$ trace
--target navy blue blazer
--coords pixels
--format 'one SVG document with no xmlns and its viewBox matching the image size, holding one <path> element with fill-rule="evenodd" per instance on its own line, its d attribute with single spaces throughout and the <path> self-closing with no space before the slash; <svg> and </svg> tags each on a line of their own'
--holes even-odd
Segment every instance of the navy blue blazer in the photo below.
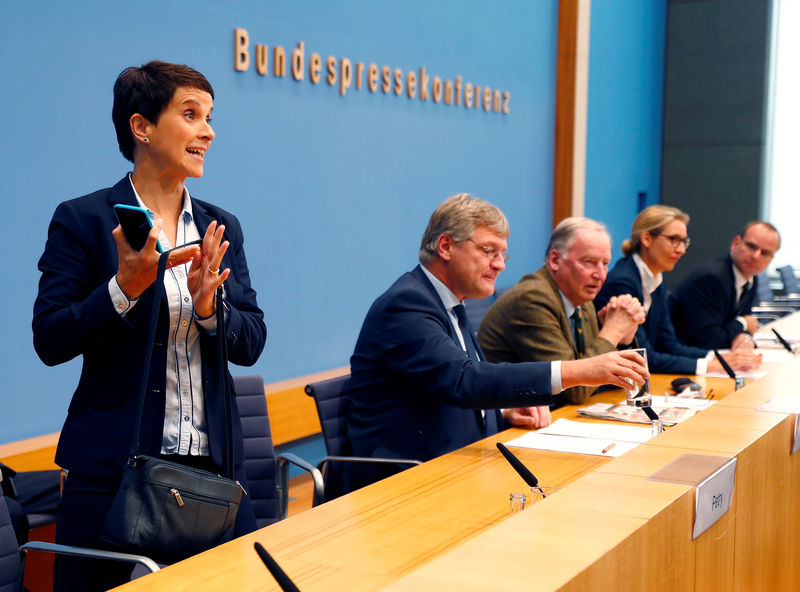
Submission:
<svg viewBox="0 0 800 592">
<path fill-rule="evenodd" d="M 677 336 L 686 344 L 711 349 L 729 348 L 734 337 L 745 330 L 736 317 L 751 314 L 753 301 L 758 288 L 758 278 L 753 278 L 753 285 L 737 305 L 737 298 L 732 259 L 730 255 L 726 255 L 695 270 L 670 292 L 668 300 L 671 317 Z"/>
<path fill-rule="evenodd" d="M 496 364 L 471 360 L 461 346 L 441 299 L 418 265 L 414 270 L 401 276 L 371 307 L 365 319 L 351 359 L 351 381 L 348 435 L 353 453 L 357 455 L 427 460 L 467 445 L 495 432 L 494 422 L 487 421 L 485 426 L 479 410 L 543 405 L 552 403 L 550 362 L 504 363 Z M 465 337 L 472 339 L 480 352 L 471 330 Z"/>
<path fill-rule="evenodd" d="M 137 204 L 127 175 L 117 185 L 59 204 L 50 223 L 47 242 L 38 265 L 41 272 L 38 295 L 34 305 L 33 332 L 35 350 L 46 365 L 53 366 L 83 355 L 83 363 L 79 383 L 72 397 L 54 458 L 58 465 L 89 476 L 121 477 L 132 440 L 154 287 L 147 288 L 134 308 L 124 318 L 115 311 L 106 285 L 118 269 L 117 247 L 111 232 L 117 225 L 113 204 Z M 226 283 L 226 336 L 231 363 L 251 366 L 259 357 L 266 339 L 266 328 L 249 277 L 239 222 L 232 214 L 200 200 L 192 199 L 194 219 L 201 236 L 213 219 L 226 226 L 224 238 L 231 242 L 221 264 L 232 269 Z M 165 405 L 166 357 L 169 317 L 165 298 L 160 310 L 143 414 L 141 453 L 159 455 L 161 447 Z M 221 466 L 224 455 L 225 429 L 222 403 L 223 379 L 218 372 L 216 338 L 200 330 L 203 382 L 211 457 Z M 234 401 L 234 456 L 237 466 L 243 459 L 241 425 Z"/>
<path fill-rule="evenodd" d="M 647 349 L 648 365 L 650 372 L 674 374 L 695 374 L 697 359 L 705 357 L 709 350 L 687 346 L 680 342 L 676 336 L 670 317 L 666 299 L 666 287 L 664 282 L 652 293 L 652 303 L 645 322 L 638 328 L 636 336 L 639 346 Z M 606 281 L 594 302 L 597 310 L 601 310 L 613 295 L 631 294 L 644 303 L 641 276 L 632 256 L 627 256 L 617 262 L 608 275 Z"/>
</svg>

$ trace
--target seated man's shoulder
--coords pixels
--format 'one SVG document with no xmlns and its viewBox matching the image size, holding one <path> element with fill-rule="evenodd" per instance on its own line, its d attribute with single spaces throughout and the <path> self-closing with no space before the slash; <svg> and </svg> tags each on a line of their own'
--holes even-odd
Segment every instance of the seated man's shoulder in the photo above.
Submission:
<svg viewBox="0 0 800 592">
<path fill-rule="evenodd" d="M 726 273 L 732 273 L 728 267 L 731 264 L 723 257 L 705 263 L 693 271 L 676 286 L 671 295 L 680 296 L 684 291 L 693 290 L 700 290 L 704 291 L 712 289 L 722 285 Z"/>
<path fill-rule="evenodd" d="M 371 308 L 372 312 L 390 311 L 398 308 L 426 310 L 436 305 L 435 293 L 432 286 L 426 285 L 424 275 L 422 279 L 413 272 L 407 272 L 400 276 L 392 285 L 375 300 Z"/>
</svg>

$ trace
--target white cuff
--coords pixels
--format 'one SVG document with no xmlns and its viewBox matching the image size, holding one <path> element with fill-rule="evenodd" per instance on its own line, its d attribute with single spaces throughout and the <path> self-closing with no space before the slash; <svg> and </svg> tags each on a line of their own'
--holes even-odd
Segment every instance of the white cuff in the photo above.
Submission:
<svg viewBox="0 0 800 592">
<path fill-rule="evenodd" d="M 117 279 L 116 274 L 108 281 L 108 288 L 110 297 L 117 313 L 124 317 L 133 307 L 138 301 L 138 299 L 130 299 L 120 287 Z"/>
<path fill-rule="evenodd" d="M 695 375 L 705 375 L 708 370 L 708 365 L 710 357 L 714 355 L 712 350 L 705 358 L 701 358 L 697 360 Z"/>
<path fill-rule="evenodd" d="M 551 361 L 551 393 L 556 394 L 560 393 L 564 389 L 562 388 L 561 371 L 561 361 Z"/>
</svg>

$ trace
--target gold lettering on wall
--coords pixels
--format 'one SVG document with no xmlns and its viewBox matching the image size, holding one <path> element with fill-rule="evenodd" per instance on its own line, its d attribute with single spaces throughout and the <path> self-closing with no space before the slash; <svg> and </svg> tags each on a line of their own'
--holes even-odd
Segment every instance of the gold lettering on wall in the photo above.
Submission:
<svg viewBox="0 0 800 592">
<path fill-rule="evenodd" d="M 321 63 L 320 57 L 318 53 L 313 53 L 309 59 L 309 77 L 312 83 L 316 84 L 320 81 Z"/>
<path fill-rule="evenodd" d="M 342 58 L 340 65 L 340 95 L 344 96 L 347 90 L 351 84 L 352 68 L 352 64 L 348 58 Z"/>
<path fill-rule="evenodd" d="M 264 45 L 257 44 L 255 47 L 255 53 L 256 71 L 262 76 L 268 74 L 268 46 Z"/>
<path fill-rule="evenodd" d="M 292 75 L 295 80 L 302 80 L 304 77 L 304 42 L 300 41 L 296 49 L 292 53 Z"/>
<path fill-rule="evenodd" d="M 376 63 L 369 64 L 368 73 L 368 89 L 373 93 L 377 91 L 378 85 L 378 69 Z"/>
<path fill-rule="evenodd" d="M 362 90 L 366 79 L 366 87 L 370 93 L 376 93 L 380 84 L 381 93 L 399 96 L 405 94 L 409 98 L 426 102 L 430 97 L 435 104 L 462 105 L 468 109 L 477 110 L 481 108 L 488 113 L 510 114 L 510 92 L 466 81 L 459 75 L 452 79 L 429 75 L 425 66 L 410 70 L 384 65 L 380 68 L 373 62 L 366 66 L 364 61 L 352 62 L 350 58 L 330 55 L 325 60 L 326 83 L 330 86 L 338 85 L 339 96 L 346 96 L 351 87 L 356 91 Z M 243 28 L 234 28 L 234 71 L 247 72 L 254 61 L 256 74 L 266 76 L 269 71 L 269 44 L 255 44 L 252 50 L 255 59 L 251 60 L 251 46 L 249 32 Z M 305 80 L 306 62 L 306 46 L 304 41 L 298 41 L 289 58 L 289 69 L 294 80 L 301 81 Z M 285 48 L 276 44 L 272 49 L 272 70 L 274 78 L 286 77 L 287 57 Z M 309 81 L 315 85 L 321 81 L 323 65 L 319 52 L 311 52 L 308 57 L 307 67 Z"/>
<path fill-rule="evenodd" d="M 248 49 L 249 45 L 249 34 L 245 29 L 237 28 L 234 32 L 234 67 L 236 71 L 246 71 L 249 67 L 250 61 L 250 57 Z"/>
<path fill-rule="evenodd" d="M 273 75 L 277 77 L 284 77 L 286 69 L 286 56 L 284 48 L 280 46 L 275 46 L 273 52 Z"/>
<path fill-rule="evenodd" d="M 439 103 L 442 98 L 442 86 L 440 77 L 436 76 L 433 80 L 432 88 L 433 100 L 435 103 Z"/>
</svg>

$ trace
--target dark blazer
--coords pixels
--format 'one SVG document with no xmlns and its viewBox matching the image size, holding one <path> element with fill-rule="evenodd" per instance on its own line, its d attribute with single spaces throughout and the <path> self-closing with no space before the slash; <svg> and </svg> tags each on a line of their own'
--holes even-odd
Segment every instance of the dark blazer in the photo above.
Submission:
<svg viewBox="0 0 800 592">
<path fill-rule="evenodd" d="M 670 318 L 666 300 L 666 287 L 663 281 L 652 295 L 652 303 L 645 322 L 637 330 L 636 337 L 640 347 L 647 348 L 648 365 L 650 372 L 659 373 L 692 374 L 696 372 L 697 359 L 705 357 L 709 350 L 687 346 L 680 342 L 676 336 Z M 631 294 L 644 303 L 641 276 L 632 256 L 627 256 L 617 262 L 608 275 L 604 285 L 594 302 L 597 309 L 601 309 L 613 295 Z"/>
<path fill-rule="evenodd" d="M 144 292 L 136 305 L 124 318 L 115 311 L 106 285 L 118 267 L 117 248 L 111 232 L 118 225 L 113 210 L 114 203 L 137 205 L 127 176 L 116 185 L 58 205 L 50 224 L 47 242 L 39 263 L 41 274 L 33 319 L 34 346 L 41 359 L 50 367 L 83 355 L 83 364 L 79 383 L 72 397 L 56 451 L 56 464 L 86 475 L 102 477 L 121 476 L 132 441 L 152 298 L 153 286 Z M 232 269 L 225 285 L 228 312 L 226 330 L 230 361 L 240 365 L 253 365 L 264 347 L 267 331 L 249 277 L 239 222 L 232 214 L 210 204 L 192 198 L 193 215 L 201 237 L 213 219 L 225 225 L 225 239 L 231 242 L 221 264 Z M 160 309 L 143 417 L 141 453 L 159 455 L 161 447 L 165 404 L 166 356 L 169 322 L 166 298 Z M 223 379 L 218 373 L 216 340 L 200 329 L 202 368 L 210 451 L 215 463 L 223 464 L 224 414 L 221 398 Z M 234 400 L 234 448 L 236 465 L 242 462 L 241 427 Z"/>
<path fill-rule="evenodd" d="M 751 314 L 752 306 L 758 286 L 758 277 L 753 278 L 753 285 L 737 305 L 737 298 L 732 258 L 728 254 L 695 270 L 671 291 L 668 300 L 671 317 L 677 336 L 686 344 L 711 349 L 729 348 L 734 337 L 745 330 L 736 317 Z"/>
<path fill-rule="evenodd" d="M 427 460 L 464 446 L 493 433 L 496 429 L 487 412 L 487 428 L 478 410 L 551 404 L 550 363 L 495 364 L 470 360 L 462 348 L 439 296 L 419 265 L 414 270 L 401 276 L 371 307 L 364 321 L 351 361 L 350 407 L 347 419 L 349 440 L 355 455 Z M 470 330 L 465 337 L 475 340 Z"/>
<path fill-rule="evenodd" d="M 579 358 L 571 325 L 558 288 L 546 268 L 542 267 L 534 273 L 523 276 L 517 284 L 505 293 L 492 305 L 483 318 L 478 333 L 478 339 L 488 361 L 497 362 L 549 361 L 558 360 L 575 360 Z M 599 328 L 598 316 L 591 301 L 580 306 L 584 338 L 584 357 L 591 357 L 612 351 L 616 348 L 607 340 L 598 336 Z M 563 391 L 560 395 L 575 405 L 585 403 L 598 387 L 576 386 Z"/>
</svg>

